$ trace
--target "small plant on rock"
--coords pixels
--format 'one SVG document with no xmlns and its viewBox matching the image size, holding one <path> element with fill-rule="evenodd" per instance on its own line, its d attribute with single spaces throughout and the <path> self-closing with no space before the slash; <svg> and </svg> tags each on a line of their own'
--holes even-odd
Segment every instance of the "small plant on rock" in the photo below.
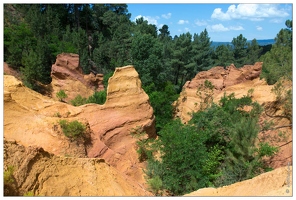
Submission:
<svg viewBox="0 0 296 200">
<path fill-rule="evenodd" d="M 252 88 L 248 90 L 247 95 L 249 97 L 253 97 L 254 89 L 255 88 Z"/>
<path fill-rule="evenodd" d="M 60 119 L 61 115 L 59 112 L 57 112 L 52 116 L 57 117 L 59 117 Z"/>
<path fill-rule="evenodd" d="M 4 185 L 8 185 L 14 182 L 13 176 L 14 168 L 13 166 L 8 166 L 7 170 L 4 171 Z"/>
<path fill-rule="evenodd" d="M 200 100 L 199 106 L 200 104 L 200 110 L 204 110 L 211 106 L 211 105 L 213 102 L 214 88 L 215 88 L 211 81 L 205 80 L 204 84 L 201 84 L 198 88 L 196 94 Z M 194 105 L 197 106 L 197 103 Z"/>
<path fill-rule="evenodd" d="M 77 95 L 74 99 L 70 101 L 73 106 L 79 106 L 83 105 L 87 103 L 87 99 L 83 97 L 79 94 L 80 95 Z"/>
<path fill-rule="evenodd" d="M 86 129 L 85 125 L 80 122 L 76 120 L 72 121 L 73 122 L 69 122 L 66 120 L 60 120 L 59 123 L 66 137 L 68 137 L 72 139 L 75 139 L 83 135 L 86 130 Z"/>
<path fill-rule="evenodd" d="M 161 178 L 158 176 L 156 176 L 152 178 L 147 180 L 148 186 L 149 184 L 149 189 L 157 196 L 161 195 L 161 192 L 163 184 Z"/>
<path fill-rule="evenodd" d="M 59 101 L 63 102 L 65 98 L 67 98 L 68 97 L 64 90 L 60 90 L 60 91 L 56 93 L 56 97 L 60 100 Z"/>
<path fill-rule="evenodd" d="M 25 193 L 24 196 L 34 196 L 34 192 L 33 191 L 29 191 Z"/>
<path fill-rule="evenodd" d="M 17 196 L 18 194 L 18 188 L 17 190 L 15 179 L 13 174 L 15 169 L 13 166 L 8 166 L 4 171 L 4 189 L 4 196 Z"/>
</svg>

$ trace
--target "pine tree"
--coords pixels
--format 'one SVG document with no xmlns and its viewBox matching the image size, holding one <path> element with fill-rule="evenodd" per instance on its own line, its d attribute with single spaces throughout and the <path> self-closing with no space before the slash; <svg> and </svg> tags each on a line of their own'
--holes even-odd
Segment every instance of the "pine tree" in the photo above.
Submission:
<svg viewBox="0 0 296 200">
<path fill-rule="evenodd" d="M 195 34 L 194 34 L 192 43 L 194 56 L 193 58 L 196 64 L 196 68 L 194 71 L 193 77 L 197 72 L 204 71 L 210 69 L 213 65 L 212 55 L 213 53 L 213 48 L 211 47 L 211 43 L 210 38 L 206 29 L 199 34 L 201 35 Z"/>
<path fill-rule="evenodd" d="M 234 65 L 238 68 L 239 68 L 246 64 L 247 52 L 247 39 L 241 34 L 235 38 L 233 38 L 232 43 L 233 47 L 234 61 Z"/>
<path fill-rule="evenodd" d="M 263 63 L 262 70 L 262 72 L 260 76 L 261 78 L 265 78 L 268 84 L 272 84 L 276 83 L 279 79 L 281 77 L 285 77 L 291 80 L 292 80 L 292 21 L 288 20 L 286 22 L 287 28 L 285 29 L 281 29 L 277 35 L 275 39 L 276 43 L 272 46 L 271 50 L 264 55 L 260 57 L 260 59 Z"/>
<path fill-rule="evenodd" d="M 250 42 L 252 43 L 248 43 L 247 53 L 247 57 L 246 64 L 248 64 L 253 65 L 254 63 L 259 61 L 259 58 L 263 49 L 259 45 L 256 39 L 254 39 Z"/>
<path fill-rule="evenodd" d="M 196 65 L 192 58 L 193 58 L 192 43 L 192 36 L 188 31 L 185 35 L 185 33 L 180 35 L 179 37 L 175 37 L 174 39 L 174 43 L 173 47 L 174 51 L 173 51 L 171 63 L 173 75 L 174 77 L 174 83 L 179 89 L 180 92 L 185 82 L 191 78 L 192 73 L 194 73 L 194 68 Z"/>
<path fill-rule="evenodd" d="M 230 64 L 234 63 L 234 60 L 232 48 L 229 44 L 225 45 L 220 45 L 215 49 L 213 57 L 214 59 L 214 66 L 223 66 L 225 69 L 225 67 L 230 65 Z"/>
</svg>

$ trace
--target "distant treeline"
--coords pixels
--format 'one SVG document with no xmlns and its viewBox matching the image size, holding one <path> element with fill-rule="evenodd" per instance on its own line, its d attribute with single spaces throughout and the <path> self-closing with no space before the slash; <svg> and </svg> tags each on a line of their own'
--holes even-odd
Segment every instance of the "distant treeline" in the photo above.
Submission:
<svg viewBox="0 0 296 200">
<path fill-rule="evenodd" d="M 218 65 L 225 66 L 233 63 L 238 67 L 248 64 L 254 64 L 265 52 L 256 39 L 249 41 L 241 34 L 232 40 L 231 44 L 220 45 L 213 48 L 214 44 L 211 40 L 206 29 L 200 33 L 186 33 L 171 37 L 168 24 L 159 29 L 142 18 L 138 19 L 134 22 L 130 20 L 131 15 L 126 4 L 4 4 L 4 60 L 16 69 L 21 71 L 26 85 L 34 89 L 36 81 L 47 83 L 51 82 L 50 74 L 51 66 L 54 62 L 57 54 L 64 52 L 78 53 L 80 57 L 80 63 L 85 73 L 90 73 L 91 63 L 95 63 L 96 69 L 106 74 L 112 72 L 117 67 L 130 64 L 134 65 L 141 76 L 144 87 L 154 83 L 157 89 L 161 89 L 167 81 L 173 82 L 179 92 L 184 83 L 194 77 L 196 73 Z"/>
<path fill-rule="evenodd" d="M 266 39 L 264 40 L 257 40 L 258 45 L 262 47 L 267 46 L 272 46 L 275 42 L 275 40 L 273 39 Z M 212 41 L 212 42 L 211 46 L 214 47 L 216 47 L 222 45 L 232 45 L 232 43 L 230 42 L 226 42 Z M 251 43 L 251 40 L 246 41 L 249 43 Z"/>
</svg>

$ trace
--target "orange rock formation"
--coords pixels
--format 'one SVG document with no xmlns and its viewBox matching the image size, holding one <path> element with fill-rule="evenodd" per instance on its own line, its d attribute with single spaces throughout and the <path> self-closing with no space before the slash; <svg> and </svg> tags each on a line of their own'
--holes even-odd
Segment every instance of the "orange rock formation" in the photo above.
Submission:
<svg viewBox="0 0 296 200">
<path fill-rule="evenodd" d="M 207 71 L 200 72 L 190 81 L 186 82 L 178 100 L 174 104 L 176 107 L 175 117 L 179 117 L 184 124 L 191 119 L 191 113 L 199 110 L 200 99 L 197 95 L 198 87 L 205 82 L 205 80 L 211 81 L 214 87 L 213 100 L 217 104 L 224 94 L 228 95 L 234 92 L 236 99 L 247 95 L 249 90 L 253 89 L 252 100 L 256 101 L 266 109 L 268 108 L 269 112 L 274 114 L 271 115 L 278 115 L 282 112 L 280 108 L 274 107 L 274 105 L 276 98 L 275 94 L 271 92 L 273 85 L 269 85 L 263 80 L 259 79 L 262 67 L 262 62 L 258 62 L 253 65 L 246 65 L 243 67 L 238 69 L 231 65 L 225 69 L 222 67 L 214 67 Z M 292 163 L 292 126 L 288 127 L 284 127 L 278 130 L 271 130 L 259 133 L 260 140 L 268 142 L 271 144 L 280 148 L 279 152 L 272 158 L 267 161 L 271 167 L 276 168 L 286 166 L 288 162 Z M 263 112 L 260 118 L 261 125 L 265 121 L 272 121 L 275 127 L 285 126 L 290 124 L 289 120 L 284 118 L 274 118 L 267 116 L 265 112 Z M 292 82 L 286 82 L 285 84 L 286 89 L 292 88 Z M 284 135 L 284 137 L 279 137 L 280 130 Z"/>
<path fill-rule="evenodd" d="M 246 65 L 243 67 L 238 69 L 233 65 L 231 65 L 225 69 L 222 67 L 214 67 L 207 71 L 203 71 L 198 73 L 191 81 L 187 81 L 183 87 L 183 89 L 178 100 L 175 102 L 176 110 L 175 116 L 180 118 L 184 122 L 188 122 L 191 118 L 190 112 L 197 112 L 200 108 L 196 105 L 200 100 L 196 94 L 197 90 L 200 85 L 204 84 L 205 80 L 210 81 L 214 87 L 214 100 L 217 95 L 225 94 L 224 93 L 230 86 L 239 84 L 240 83 L 245 83 L 250 82 L 255 79 L 258 79 L 260 75 L 262 67 L 262 62 L 257 62 L 254 66 L 250 65 Z"/>
<path fill-rule="evenodd" d="M 9 187 L 5 187 L 4 195 L 15 196 L 22 196 L 31 192 L 35 196 L 119 196 L 151 196 L 151 193 L 147 192 L 141 185 L 121 173 L 102 159 L 96 158 L 91 159 L 87 158 L 67 157 L 57 156 L 46 151 L 43 148 L 35 146 L 30 146 L 26 147 L 18 144 L 14 141 L 4 141 L 4 159 L 5 171 L 7 166 L 14 166 L 14 171 L 13 175 L 15 182 L 11 183 Z"/>
<path fill-rule="evenodd" d="M 143 170 L 145 163 L 139 163 L 138 158 L 136 140 L 130 134 L 133 129 L 140 127 L 148 132 L 148 137 L 156 137 L 155 131 L 153 109 L 150 105 L 148 96 L 141 87 L 141 82 L 138 74 L 132 65 L 115 69 L 114 75 L 109 80 L 109 84 L 107 90 L 107 102 L 103 105 L 93 104 L 89 104 L 77 107 L 51 99 L 27 88 L 18 80 L 14 77 L 9 75 L 4 75 L 4 138 L 9 141 L 13 141 L 26 147 L 33 146 L 41 147 L 46 151 L 62 157 L 66 156 L 83 158 L 102 158 L 119 172 L 133 180 L 143 188 L 145 183 Z M 60 119 L 65 119 L 69 121 L 77 120 L 84 123 L 90 136 L 90 142 L 71 141 L 63 134 L 58 123 Z M 69 67 L 74 65 L 68 63 Z"/>
<path fill-rule="evenodd" d="M 51 73 L 52 81 L 50 85 L 51 89 L 51 94 L 52 98 L 57 100 L 56 93 L 60 91 L 60 90 L 64 90 L 68 97 L 64 100 L 67 102 L 73 99 L 78 95 L 80 95 L 85 98 L 87 98 L 92 95 L 96 91 L 104 90 L 103 79 L 103 74 L 95 74 L 91 73 L 87 75 L 83 74 L 81 66 L 79 64 L 79 54 L 63 53 L 58 55 L 56 61 L 54 65 L 52 65 L 52 69 Z"/>
</svg>

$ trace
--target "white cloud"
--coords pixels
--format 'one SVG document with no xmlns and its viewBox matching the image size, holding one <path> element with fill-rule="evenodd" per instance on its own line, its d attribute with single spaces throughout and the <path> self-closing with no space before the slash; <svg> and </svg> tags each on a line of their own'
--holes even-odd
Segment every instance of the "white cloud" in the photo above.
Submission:
<svg viewBox="0 0 296 200">
<path fill-rule="evenodd" d="M 189 32 L 190 30 L 190 29 L 186 27 L 184 30 L 186 31 L 184 32 Z"/>
<path fill-rule="evenodd" d="M 172 14 L 170 13 L 166 13 L 168 14 L 162 14 L 162 17 L 166 19 L 167 19 L 171 18 Z"/>
<path fill-rule="evenodd" d="M 260 26 L 256 26 L 256 28 L 258 31 L 262 31 L 264 29 Z"/>
<path fill-rule="evenodd" d="M 160 18 L 158 16 L 154 17 L 148 16 L 137 15 L 139 16 L 136 16 L 134 21 L 136 21 L 136 19 L 143 17 L 143 19 L 148 21 L 148 24 L 152 24 L 156 25 L 159 23 L 156 21 Z"/>
<path fill-rule="evenodd" d="M 223 13 L 221 8 L 216 8 L 213 12 L 211 16 L 211 18 L 215 18 L 214 19 L 216 18 L 222 20 L 229 20 L 231 19 L 229 15 L 230 14 Z"/>
<path fill-rule="evenodd" d="M 214 24 L 216 25 L 208 26 L 209 31 L 216 32 L 230 31 L 229 30 L 229 29 L 225 27 L 221 24 Z"/>
<path fill-rule="evenodd" d="M 250 18 L 251 21 L 263 21 L 265 19 L 263 18 Z"/>
<path fill-rule="evenodd" d="M 207 22 L 204 20 L 195 20 L 195 24 L 198 26 L 203 26 L 207 25 Z"/>
<path fill-rule="evenodd" d="M 265 18 L 278 17 L 285 17 L 289 16 L 287 9 L 279 8 L 277 4 L 239 4 L 237 5 L 238 6 L 234 5 L 229 6 L 227 11 L 223 12 L 221 8 L 215 8 L 212 14 L 210 18 L 222 20 L 241 19 L 248 19 L 254 21 L 261 21 Z"/>
<path fill-rule="evenodd" d="M 184 23 L 188 24 L 190 22 L 187 20 L 180 20 L 179 19 L 178 24 L 186 24 Z"/>
<path fill-rule="evenodd" d="M 278 19 L 274 18 L 276 19 L 271 19 L 270 22 L 275 23 L 283 23 L 283 20 L 282 19 Z"/>
<path fill-rule="evenodd" d="M 241 26 L 230 26 L 229 29 L 232 30 L 243 30 L 245 29 Z"/>
<path fill-rule="evenodd" d="M 210 32 L 222 32 L 234 30 L 234 31 L 243 30 L 245 29 L 241 26 L 234 26 L 226 27 L 220 23 L 221 24 L 210 25 L 212 26 L 208 25 L 207 28 L 207 30 Z"/>
</svg>

